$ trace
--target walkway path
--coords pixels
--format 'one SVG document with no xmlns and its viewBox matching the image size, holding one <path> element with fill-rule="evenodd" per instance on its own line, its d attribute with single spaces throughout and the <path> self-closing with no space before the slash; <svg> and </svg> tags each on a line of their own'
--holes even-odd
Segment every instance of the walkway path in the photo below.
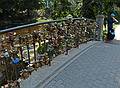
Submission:
<svg viewBox="0 0 120 88">
<path fill-rule="evenodd" d="M 39 87 L 37 88 L 42 88 L 42 86 L 43 86 L 56 75 L 62 70 L 67 66 L 65 65 L 68 65 L 76 59 L 75 57 L 80 54 L 82 54 L 86 51 L 90 49 L 92 47 L 97 43 L 99 42 L 92 41 L 84 44 L 81 44 L 79 49 L 77 48 L 72 48 L 74 49 L 70 50 L 69 55 L 62 55 L 64 54 L 57 56 L 59 57 L 54 58 L 53 62 L 52 60 L 52 65 L 50 66 L 45 66 L 41 68 L 37 69 L 39 70 L 37 71 L 32 72 L 32 74 L 27 80 L 23 80 L 21 83 L 21 88 L 35 88 Z"/>
<path fill-rule="evenodd" d="M 78 55 L 74 61 L 68 66 L 62 70 L 59 74 L 46 84 L 47 85 L 42 86 L 42 88 L 120 88 L 120 41 L 117 40 L 120 40 L 120 26 L 119 24 L 115 30 L 115 40 L 112 41 L 108 43 L 104 43 L 102 42 L 98 44 L 97 44 L 93 47 L 87 51 L 82 54 L 83 55 Z"/>
<path fill-rule="evenodd" d="M 100 42 L 90 42 L 86 44 L 82 44 L 79 49 L 76 48 L 71 50 L 69 55 L 61 55 L 55 58 L 52 63 L 52 66 L 45 66 L 39 69 L 38 71 L 34 71 L 30 77 L 28 79 L 21 82 L 21 88 L 120 88 L 120 41 L 117 41 L 120 40 L 120 26 L 117 26 L 116 31 L 115 29 L 116 36 L 115 38 L 116 40 L 114 40 L 108 43 Z"/>
<path fill-rule="evenodd" d="M 68 66 L 63 70 L 47 84 L 41 88 L 120 88 L 120 42 L 112 41 L 114 42 L 108 43 L 101 43 L 96 45 L 87 51 L 83 53 L 85 54 L 79 55 L 77 56 L 75 61 L 74 61 Z M 39 86 L 38 88 L 40 88 Z"/>
</svg>

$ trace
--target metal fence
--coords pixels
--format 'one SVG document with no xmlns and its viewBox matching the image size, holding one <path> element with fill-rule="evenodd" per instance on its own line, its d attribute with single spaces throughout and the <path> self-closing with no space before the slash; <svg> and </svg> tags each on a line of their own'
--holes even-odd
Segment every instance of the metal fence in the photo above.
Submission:
<svg viewBox="0 0 120 88">
<path fill-rule="evenodd" d="M 10 84 L 12 79 L 12 82 L 18 79 L 18 78 L 27 79 L 31 72 L 42 66 L 47 65 L 52 65 L 51 62 L 55 57 L 61 54 L 65 54 L 65 55 L 69 54 L 69 50 L 72 48 L 79 48 L 79 46 L 81 43 L 85 43 L 92 40 L 95 40 L 96 36 L 96 23 L 94 20 L 82 18 L 74 18 L 70 19 L 56 20 L 45 22 L 41 22 L 25 25 L 7 29 L 1 30 L 0 31 L 0 74 L 2 74 L 1 77 L 3 77 L 3 80 L 1 80 L 1 85 L 5 83 L 9 83 Z"/>
</svg>

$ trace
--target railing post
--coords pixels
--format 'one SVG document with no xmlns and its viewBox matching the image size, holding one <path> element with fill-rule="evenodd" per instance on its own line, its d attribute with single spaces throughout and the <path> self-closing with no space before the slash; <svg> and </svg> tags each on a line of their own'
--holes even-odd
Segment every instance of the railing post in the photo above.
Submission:
<svg viewBox="0 0 120 88">
<path fill-rule="evenodd" d="M 23 62 L 23 53 L 22 44 L 22 40 L 20 34 L 19 36 L 19 42 L 20 46 L 19 44 L 20 52 L 20 57 Z"/>
<path fill-rule="evenodd" d="M 104 15 L 97 15 L 96 18 L 96 22 L 97 26 L 96 29 L 97 35 L 97 39 L 95 39 L 99 41 L 102 40 L 102 35 L 103 37 L 102 33 L 103 29 Z"/>
</svg>

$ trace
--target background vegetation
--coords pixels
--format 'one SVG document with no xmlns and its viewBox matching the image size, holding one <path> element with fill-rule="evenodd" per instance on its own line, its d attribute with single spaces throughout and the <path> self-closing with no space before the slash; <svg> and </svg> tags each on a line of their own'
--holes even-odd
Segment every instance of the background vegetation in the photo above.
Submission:
<svg viewBox="0 0 120 88">
<path fill-rule="evenodd" d="M 101 14 L 108 15 L 113 12 L 114 13 L 116 14 L 119 19 L 120 17 L 120 0 L 0 0 L 0 26 L 5 26 L 9 24 L 12 25 L 21 25 L 27 23 L 39 21 L 45 19 L 43 20 L 50 19 L 59 19 L 67 17 L 69 14 L 73 16 L 74 17 L 85 17 L 93 19 L 95 19 L 96 15 Z"/>
</svg>

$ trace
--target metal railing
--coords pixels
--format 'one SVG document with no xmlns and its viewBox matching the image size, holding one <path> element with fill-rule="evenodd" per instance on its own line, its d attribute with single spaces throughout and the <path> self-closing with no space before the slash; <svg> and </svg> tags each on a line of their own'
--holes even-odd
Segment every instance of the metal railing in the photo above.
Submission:
<svg viewBox="0 0 120 88">
<path fill-rule="evenodd" d="M 2 73 L 3 77 L 4 77 L 2 81 L 9 83 L 12 80 L 16 80 L 21 77 L 21 78 L 26 79 L 31 72 L 35 70 L 37 70 L 37 68 L 46 65 L 51 65 L 51 61 L 57 56 L 61 54 L 69 54 L 69 50 L 72 48 L 79 48 L 79 45 L 82 43 L 89 42 L 87 41 L 95 40 L 96 36 L 96 23 L 94 20 L 82 18 L 74 18 L 70 19 L 56 20 L 45 22 L 39 22 L 31 24 L 25 25 L 7 29 L 1 30 L 0 31 L 0 73 Z"/>
</svg>

